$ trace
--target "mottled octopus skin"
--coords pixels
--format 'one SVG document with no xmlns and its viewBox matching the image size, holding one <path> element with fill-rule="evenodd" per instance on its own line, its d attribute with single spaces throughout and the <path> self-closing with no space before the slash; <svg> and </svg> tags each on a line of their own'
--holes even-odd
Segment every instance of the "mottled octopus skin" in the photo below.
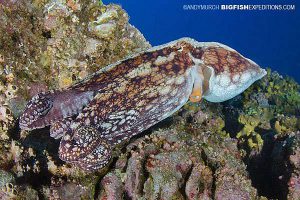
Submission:
<svg viewBox="0 0 300 200">
<path fill-rule="evenodd" d="M 183 106 L 189 100 L 197 102 L 202 97 L 209 101 L 220 102 L 231 98 L 241 93 L 255 81 L 261 78 L 267 73 L 255 63 L 242 56 L 234 50 L 222 44 L 199 42 L 189 38 L 183 38 L 178 40 L 150 49 L 108 66 L 92 75 L 86 79 L 64 90 L 58 90 L 41 93 L 32 98 L 27 105 L 24 112 L 20 117 L 20 128 L 30 130 L 50 125 L 50 135 L 55 138 L 62 137 L 59 149 L 59 155 L 62 160 L 74 164 L 87 171 L 92 171 L 105 167 L 110 161 L 114 148 L 119 144 L 138 134 L 171 115 Z"/>
</svg>

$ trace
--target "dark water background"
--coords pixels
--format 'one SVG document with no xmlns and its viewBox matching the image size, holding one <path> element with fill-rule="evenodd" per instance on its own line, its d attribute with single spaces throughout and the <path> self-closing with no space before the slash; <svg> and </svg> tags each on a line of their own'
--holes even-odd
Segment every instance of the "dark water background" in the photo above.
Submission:
<svg viewBox="0 0 300 200">
<path fill-rule="evenodd" d="M 269 67 L 283 75 L 288 75 L 292 77 L 300 84 L 300 0 L 201 0 L 153 0 L 149 1 L 143 0 L 103 0 L 104 4 L 111 3 L 116 3 L 121 5 L 130 14 L 130 23 L 137 27 L 144 35 L 149 42 L 154 46 L 161 44 L 183 37 L 191 37 L 199 41 L 216 41 L 227 45 L 235 49 L 247 57 L 253 60 L 263 67 Z M 292 11 L 272 11 L 268 10 L 262 11 L 227 11 L 217 10 L 213 11 L 203 10 L 184 10 L 183 6 L 189 4 L 200 4 L 204 5 L 211 4 L 248 4 L 292 4 L 296 6 L 296 9 Z"/>
</svg>

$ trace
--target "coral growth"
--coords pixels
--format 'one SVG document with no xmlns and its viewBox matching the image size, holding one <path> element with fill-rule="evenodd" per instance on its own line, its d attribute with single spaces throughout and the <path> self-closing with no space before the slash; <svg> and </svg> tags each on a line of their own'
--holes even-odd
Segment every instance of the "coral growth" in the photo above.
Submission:
<svg viewBox="0 0 300 200">
<path fill-rule="evenodd" d="M 240 159 L 239 151 L 236 147 L 236 140 L 230 139 L 223 139 L 219 136 L 210 132 L 206 132 L 198 128 L 194 128 L 187 126 L 184 131 L 178 131 L 177 126 L 164 129 L 159 129 L 155 131 L 149 136 L 141 138 L 128 146 L 125 154 L 129 157 L 125 169 L 118 169 L 126 177 L 118 179 L 118 182 L 113 185 L 121 185 L 124 191 L 124 195 L 132 199 L 199 199 L 203 198 L 228 199 L 252 199 L 256 198 L 256 190 L 252 187 L 245 171 L 245 166 Z M 102 182 L 102 188 L 109 187 L 110 182 Z M 105 179 L 107 175 L 102 179 Z"/>
<path fill-rule="evenodd" d="M 17 177 L 17 185 L 1 194 L 7 197 L 14 195 L 20 197 L 35 193 L 29 185 L 39 190 L 39 196 L 54 197 L 65 195 L 64 190 L 79 190 L 78 195 L 83 196 L 87 193 L 89 199 L 94 192 L 95 181 L 88 182 L 89 179 L 80 172 L 62 164 L 57 155 L 58 142 L 48 137 L 49 132 L 42 130 L 31 133 L 24 131 L 20 132 L 16 126 L 17 118 L 29 98 L 38 93 L 53 88 L 64 88 L 94 72 L 100 68 L 121 59 L 133 53 L 149 48 L 149 44 L 138 30 L 128 23 L 128 15 L 119 5 L 104 5 L 96 1 L 85 0 L 79 1 L 57 1 L 53 0 L 39 1 L 33 1 L 0 1 L 0 8 L 0 109 L 0 146 L 1 150 L 0 161 L 0 168 L 11 172 Z M 53 176 L 64 181 L 50 181 Z M 76 179 L 78 177 L 85 177 L 84 181 Z"/>
<path fill-rule="evenodd" d="M 12 198 L 79 199 L 122 199 L 126 198 L 141 199 L 266 199 L 262 196 L 273 199 L 300 199 L 299 157 L 300 139 L 299 125 L 300 105 L 299 84 L 274 72 L 269 71 L 268 75 L 237 97 L 221 104 L 211 104 L 205 101 L 200 104 L 189 103 L 181 110 L 159 124 L 144 132 L 144 136 L 140 136 L 129 143 L 126 148 L 119 149 L 110 166 L 103 171 L 87 174 L 61 161 L 58 156 L 59 141 L 50 138 L 48 128 L 32 131 L 20 131 L 16 125 L 18 117 L 28 99 L 36 93 L 53 88 L 66 87 L 102 67 L 121 59 L 133 53 L 150 47 L 139 31 L 129 24 L 126 12 L 116 5 L 103 5 L 97 1 L 85 0 L 71 0 L 63 1 L 47 0 L 41 1 L 37 0 L 29 1 L 0 1 L 0 169 L 0 198 Z"/>
</svg>

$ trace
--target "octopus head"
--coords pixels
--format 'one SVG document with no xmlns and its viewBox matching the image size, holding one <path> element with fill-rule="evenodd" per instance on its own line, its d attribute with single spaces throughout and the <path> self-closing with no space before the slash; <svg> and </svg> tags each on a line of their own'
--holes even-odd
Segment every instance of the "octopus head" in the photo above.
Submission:
<svg viewBox="0 0 300 200">
<path fill-rule="evenodd" d="M 210 42 L 202 42 L 197 44 L 196 52 L 194 56 L 202 59 L 194 58 L 196 65 L 195 72 L 196 70 L 195 83 L 193 93 L 190 98 L 192 101 L 196 97 L 201 97 L 211 102 L 222 102 L 232 98 L 243 92 L 245 90 L 252 84 L 266 75 L 266 71 L 258 66 L 256 63 L 249 59 L 244 57 L 236 51 L 227 46 L 218 43 Z"/>
<path fill-rule="evenodd" d="M 79 91 L 75 91 L 69 90 L 71 91 L 51 91 L 40 93 L 34 96 L 27 104 L 24 111 L 19 119 L 19 124 L 20 128 L 26 130 L 30 130 L 47 126 L 55 122 L 68 117 L 78 114 L 83 108 L 85 106 L 92 100 L 94 96 L 94 92 L 90 91 L 84 92 Z"/>
</svg>

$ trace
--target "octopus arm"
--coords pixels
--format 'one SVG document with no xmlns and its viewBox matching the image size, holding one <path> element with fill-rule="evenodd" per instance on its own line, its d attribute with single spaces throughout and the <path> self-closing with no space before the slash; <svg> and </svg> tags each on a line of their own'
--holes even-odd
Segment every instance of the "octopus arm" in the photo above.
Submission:
<svg viewBox="0 0 300 200">
<path fill-rule="evenodd" d="M 134 125 L 138 118 L 140 112 L 125 106 L 126 100 L 125 98 L 122 104 L 121 98 L 117 98 L 111 93 L 100 92 L 95 97 L 70 124 L 69 128 L 62 138 L 60 143 L 59 154 L 61 159 L 68 162 L 75 163 L 81 168 L 87 171 L 98 169 L 106 165 L 109 161 L 111 157 L 111 149 L 118 143 L 125 139 L 127 133 L 130 138 L 130 133 L 126 132 Z"/>
<path fill-rule="evenodd" d="M 72 121 L 72 117 L 68 117 L 51 124 L 50 129 L 50 136 L 54 138 L 54 139 L 58 139 L 62 137 L 63 137 L 64 133 L 66 133 L 70 127 L 71 121 Z"/>
</svg>

